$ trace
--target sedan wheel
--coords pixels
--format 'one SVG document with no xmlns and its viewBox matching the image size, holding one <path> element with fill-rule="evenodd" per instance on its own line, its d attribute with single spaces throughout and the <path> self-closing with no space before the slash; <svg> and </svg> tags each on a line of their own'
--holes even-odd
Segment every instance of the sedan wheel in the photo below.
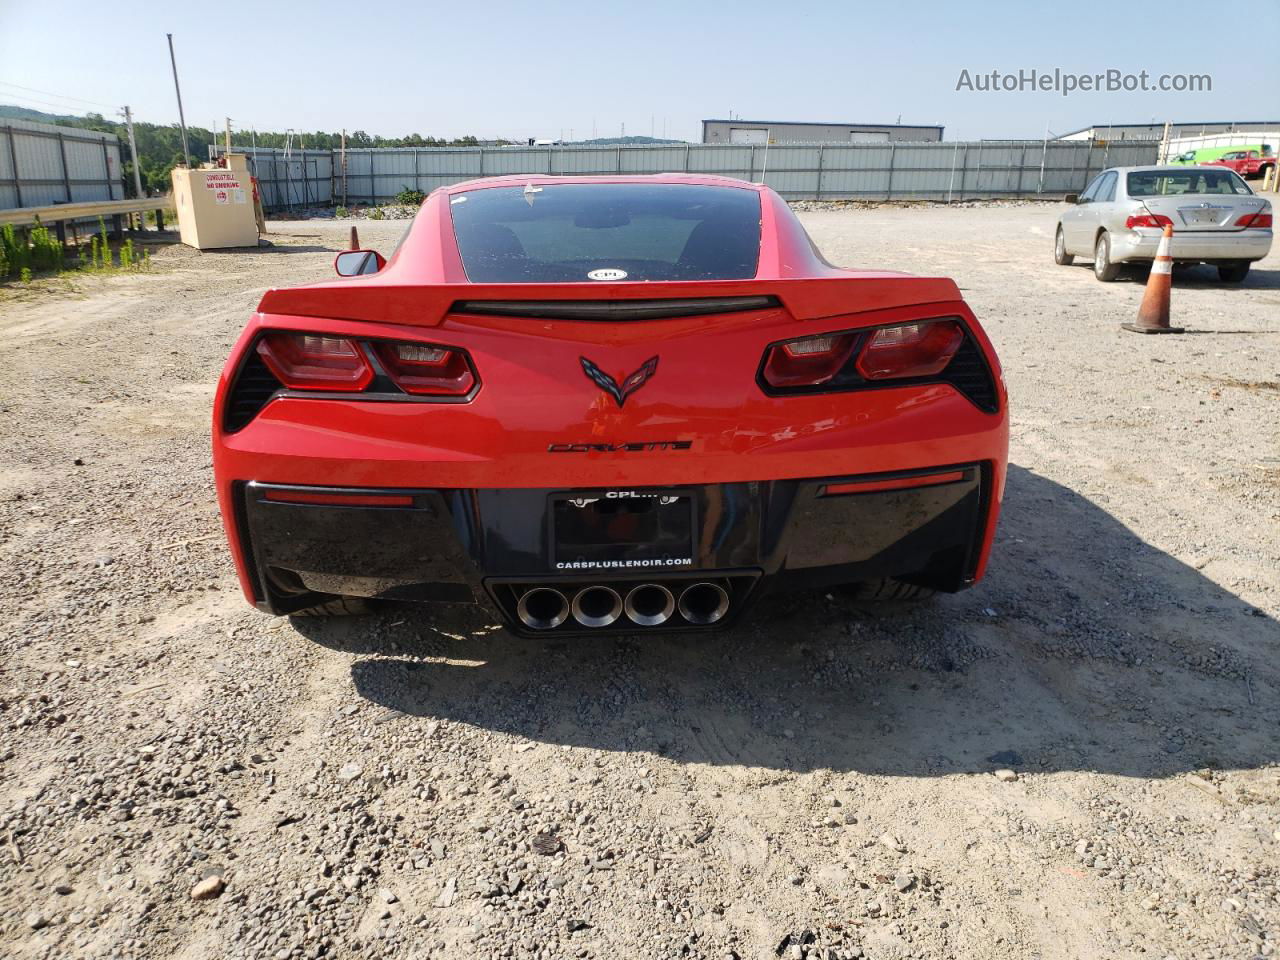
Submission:
<svg viewBox="0 0 1280 960">
<path fill-rule="evenodd" d="M 1064 234 L 1061 226 L 1059 226 L 1056 233 L 1054 253 L 1054 259 L 1056 264 L 1061 265 L 1071 265 L 1074 260 L 1074 256 L 1066 252 Z"/>
<path fill-rule="evenodd" d="M 1110 246 L 1109 235 L 1104 232 L 1099 235 L 1095 248 L 1094 267 L 1094 275 L 1099 281 L 1110 282 L 1116 279 L 1120 271 L 1119 265 L 1112 263 L 1110 259 Z"/>
<path fill-rule="evenodd" d="M 1248 261 L 1243 263 L 1222 264 L 1217 267 L 1221 282 L 1229 283 L 1240 283 L 1246 278 L 1249 272 L 1251 264 Z"/>
</svg>

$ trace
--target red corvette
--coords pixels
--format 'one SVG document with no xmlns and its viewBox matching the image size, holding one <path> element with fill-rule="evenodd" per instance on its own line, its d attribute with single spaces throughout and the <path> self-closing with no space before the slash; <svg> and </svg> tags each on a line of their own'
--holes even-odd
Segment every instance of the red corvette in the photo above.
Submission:
<svg viewBox="0 0 1280 960">
<path fill-rule="evenodd" d="M 342 612 L 354 597 L 489 604 L 513 632 L 538 635 L 702 628 L 733 623 L 766 591 L 862 584 L 889 596 L 967 587 L 983 576 L 996 525 L 1008 457 L 1006 395 L 994 350 L 952 280 L 837 269 L 824 261 L 787 205 L 769 188 L 717 177 L 664 175 L 643 177 L 506 177 L 466 182 L 432 192 L 388 262 L 369 250 L 338 255 L 339 280 L 267 293 L 240 337 L 221 376 L 212 422 L 216 483 L 229 542 L 246 598 L 269 613 Z"/>
</svg>

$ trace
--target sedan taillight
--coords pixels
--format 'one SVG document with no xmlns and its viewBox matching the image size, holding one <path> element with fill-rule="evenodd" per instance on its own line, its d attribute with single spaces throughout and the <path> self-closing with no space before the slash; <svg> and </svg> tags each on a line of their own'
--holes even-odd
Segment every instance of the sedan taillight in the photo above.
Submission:
<svg viewBox="0 0 1280 960">
<path fill-rule="evenodd" d="M 1237 221 L 1235 225 L 1239 227 L 1252 228 L 1272 228 L 1273 218 L 1272 213 L 1267 213 L 1256 213 L 1243 215 Z"/>
<path fill-rule="evenodd" d="M 274 332 L 264 336 L 257 344 L 257 352 L 273 375 L 289 389 L 358 392 L 364 390 L 374 378 L 374 371 L 355 342 L 348 339 L 301 333 Z"/>
<path fill-rule="evenodd" d="M 1126 228 L 1132 229 L 1139 227 L 1144 227 L 1161 228 L 1167 225 L 1172 225 L 1172 220 L 1168 217 L 1156 214 L 1148 214 L 1129 216 L 1126 221 Z"/>
</svg>

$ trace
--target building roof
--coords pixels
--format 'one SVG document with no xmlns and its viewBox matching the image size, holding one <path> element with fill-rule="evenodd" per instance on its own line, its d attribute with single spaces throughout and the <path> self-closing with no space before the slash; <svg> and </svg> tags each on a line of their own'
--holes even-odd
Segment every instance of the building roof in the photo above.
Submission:
<svg viewBox="0 0 1280 960">
<path fill-rule="evenodd" d="M 849 127 L 897 128 L 920 129 L 935 129 L 940 131 L 944 129 L 943 125 L 887 123 L 885 124 L 862 122 L 802 121 L 755 120 L 740 118 L 728 119 L 712 118 L 701 121 L 704 125 L 708 123 L 733 123 L 778 126 L 826 126 Z"/>
<path fill-rule="evenodd" d="M 1224 120 L 1220 121 L 1170 121 L 1170 126 L 1177 127 L 1212 126 L 1232 125 L 1243 128 L 1259 125 L 1266 126 L 1280 126 L 1280 120 L 1263 121 Z M 1100 128 L 1115 129 L 1163 127 L 1164 121 L 1154 121 L 1143 123 L 1098 123 L 1057 135 L 1059 139 Z"/>
</svg>

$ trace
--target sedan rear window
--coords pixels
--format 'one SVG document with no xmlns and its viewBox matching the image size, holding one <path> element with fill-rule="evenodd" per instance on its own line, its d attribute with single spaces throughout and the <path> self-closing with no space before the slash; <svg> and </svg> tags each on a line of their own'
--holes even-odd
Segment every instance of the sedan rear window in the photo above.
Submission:
<svg viewBox="0 0 1280 960">
<path fill-rule="evenodd" d="M 1195 168 L 1183 171 L 1153 171 L 1129 173 L 1127 181 L 1129 197 L 1147 197 L 1189 194 L 1252 194 L 1249 188 L 1233 171 L 1222 169 Z"/>
<path fill-rule="evenodd" d="M 760 199 L 756 190 L 691 184 L 530 184 L 523 186 L 484 188 L 451 195 L 450 206 L 455 234 L 468 280 L 487 283 L 523 283 L 747 279 L 756 275 L 760 242 Z"/>
</svg>

